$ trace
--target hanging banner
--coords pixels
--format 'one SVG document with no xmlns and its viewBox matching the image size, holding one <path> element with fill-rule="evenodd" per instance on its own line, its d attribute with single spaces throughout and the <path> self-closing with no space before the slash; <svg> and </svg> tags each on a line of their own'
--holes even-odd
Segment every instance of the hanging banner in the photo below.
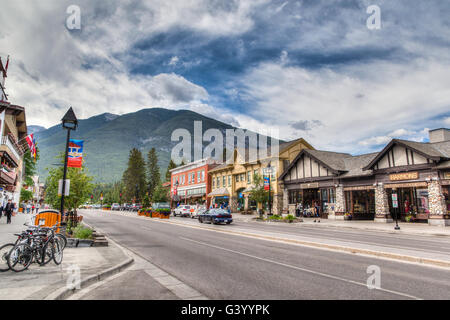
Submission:
<svg viewBox="0 0 450 320">
<path fill-rule="evenodd" d="M 264 177 L 264 190 L 269 190 L 270 186 L 270 181 L 269 179 L 271 178 L 267 177 Z"/>
<path fill-rule="evenodd" d="M 83 143 L 83 140 L 78 140 L 71 139 L 69 140 L 68 155 L 68 167 L 81 168 L 82 164 Z"/>
</svg>

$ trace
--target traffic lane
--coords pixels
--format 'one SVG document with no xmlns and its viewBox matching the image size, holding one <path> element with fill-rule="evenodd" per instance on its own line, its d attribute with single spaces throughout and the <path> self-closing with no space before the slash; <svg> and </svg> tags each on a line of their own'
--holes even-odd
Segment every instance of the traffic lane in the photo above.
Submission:
<svg viewBox="0 0 450 320">
<path fill-rule="evenodd" d="M 264 231 L 269 232 L 276 232 L 282 234 L 308 236 L 320 239 L 349 241 L 357 243 L 372 245 L 376 244 L 388 247 L 403 249 L 412 249 L 420 251 L 433 252 L 441 254 L 450 254 L 450 239 L 446 237 L 430 236 L 414 236 L 402 234 L 394 234 L 365 230 L 365 232 L 349 230 L 336 230 L 326 227 L 310 227 L 296 224 L 292 225 L 281 223 L 266 224 L 266 223 L 234 221 L 232 225 L 233 228 L 243 227 L 247 229 Z M 174 218 L 175 220 L 190 224 L 195 223 L 185 218 Z"/>
<path fill-rule="evenodd" d="M 449 271 L 336 252 L 327 251 L 219 233 L 212 231 L 184 227 L 166 223 L 114 215 L 101 215 L 86 215 L 87 221 L 99 227 L 112 237 L 166 271 L 195 288 L 207 296 L 216 299 L 391 299 L 407 298 L 401 295 L 371 290 L 364 286 L 368 278 L 367 267 L 373 264 L 380 267 L 382 277 L 381 288 L 424 298 L 449 299 Z M 202 243 L 215 245 L 220 248 L 206 246 Z M 230 226 L 219 226 L 225 229 Z M 323 275 L 339 278 L 334 279 Z M 354 285 L 351 281 L 359 282 Z"/>
</svg>

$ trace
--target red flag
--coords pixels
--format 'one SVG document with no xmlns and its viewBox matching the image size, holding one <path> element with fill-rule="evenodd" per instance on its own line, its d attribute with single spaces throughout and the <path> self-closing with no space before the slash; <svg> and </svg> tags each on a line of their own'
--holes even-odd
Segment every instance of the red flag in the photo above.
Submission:
<svg viewBox="0 0 450 320">
<path fill-rule="evenodd" d="M 9 55 L 8 55 L 6 64 L 5 68 L 5 72 L 7 72 L 9 64 Z"/>
<path fill-rule="evenodd" d="M 28 144 L 31 154 L 32 155 L 35 160 L 36 158 L 36 148 L 35 143 L 34 136 L 35 135 L 31 134 L 26 137 L 26 140 Z"/>
</svg>

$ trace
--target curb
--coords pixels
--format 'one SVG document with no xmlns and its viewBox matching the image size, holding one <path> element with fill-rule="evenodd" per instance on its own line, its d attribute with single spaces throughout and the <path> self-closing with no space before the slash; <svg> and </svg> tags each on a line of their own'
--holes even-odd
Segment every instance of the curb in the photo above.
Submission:
<svg viewBox="0 0 450 320">
<path fill-rule="evenodd" d="M 113 275 L 121 272 L 134 262 L 133 258 L 129 257 L 129 258 L 122 262 L 116 265 L 96 274 L 90 276 L 82 280 L 78 283 L 73 286 L 76 288 L 61 287 L 63 288 L 58 289 L 51 294 L 44 298 L 44 300 L 63 300 L 67 298 L 79 290 L 84 289 L 95 283 L 105 280 Z M 118 246 L 124 253 L 128 256 L 121 246 Z M 90 227 L 87 223 L 83 222 L 85 224 Z M 109 240 L 109 237 L 104 236 Z M 78 290 L 76 287 L 79 285 Z"/>
</svg>

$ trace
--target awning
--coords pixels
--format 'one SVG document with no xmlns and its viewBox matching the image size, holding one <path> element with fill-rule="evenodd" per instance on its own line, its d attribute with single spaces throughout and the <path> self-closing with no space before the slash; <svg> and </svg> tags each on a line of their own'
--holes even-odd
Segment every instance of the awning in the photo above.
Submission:
<svg viewBox="0 0 450 320">
<path fill-rule="evenodd" d="M 224 196 L 229 196 L 229 193 L 227 189 L 225 188 L 219 188 L 215 190 L 208 194 L 209 197 Z"/>
</svg>

